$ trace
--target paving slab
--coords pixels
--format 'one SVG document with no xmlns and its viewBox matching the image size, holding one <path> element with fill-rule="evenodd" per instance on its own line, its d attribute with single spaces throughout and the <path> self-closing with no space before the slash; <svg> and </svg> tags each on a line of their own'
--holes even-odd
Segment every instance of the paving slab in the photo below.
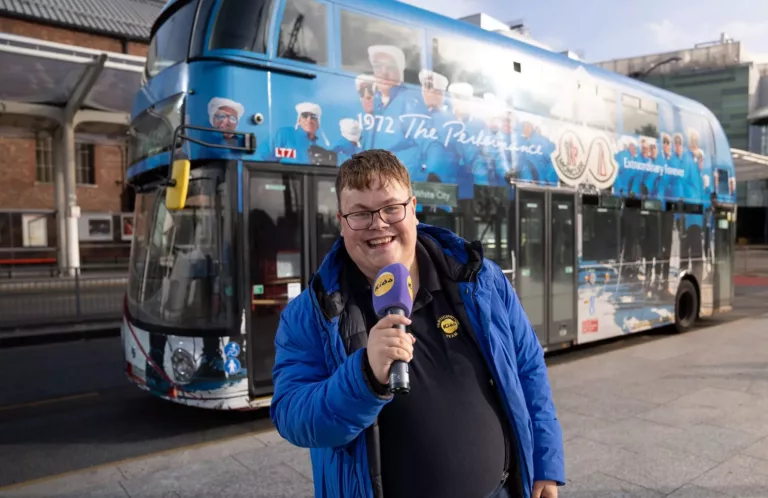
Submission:
<svg viewBox="0 0 768 498">
<path fill-rule="evenodd" d="M 565 441 L 567 484 L 559 494 L 566 498 L 685 498 L 768 497 L 768 359 L 764 346 L 768 338 L 768 315 L 753 317 L 553 365 L 548 369 Z M 243 436 L 0 489 L 0 497 L 78 496 L 175 497 L 196 496 L 313 497 L 312 471 L 308 450 L 293 446 L 274 431 Z"/>
</svg>

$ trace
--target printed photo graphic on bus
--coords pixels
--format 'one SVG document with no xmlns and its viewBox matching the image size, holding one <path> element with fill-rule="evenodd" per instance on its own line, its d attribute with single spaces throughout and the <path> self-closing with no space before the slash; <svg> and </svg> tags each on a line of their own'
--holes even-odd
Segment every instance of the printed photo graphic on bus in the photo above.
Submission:
<svg viewBox="0 0 768 498">
<path fill-rule="evenodd" d="M 235 132 L 242 117 L 245 112 L 243 105 L 227 98 L 214 97 L 209 102 L 207 107 L 210 126 L 218 130 L 225 132 L 221 135 L 225 144 L 237 145 L 236 137 L 231 132 Z"/>
<path fill-rule="evenodd" d="M 539 115 L 526 111 L 527 103 L 516 104 L 515 97 L 537 93 L 501 87 L 479 89 L 465 81 L 455 81 L 431 68 L 419 70 L 414 84 L 404 81 L 404 52 L 396 46 L 374 45 L 367 48 L 369 72 L 352 77 L 320 74 L 314 81 L 286 77 L 280 84 L 274 84 L 271 111 L 245 89 L 227 97 L 216 97 L 208 103 L 209 124 L 220 130 L 252 131 L 257 137 L 255 160 L 299 165 L 338 166 L 361 149 L 382 148 L 392 151 L 408 168 L 414 181 L 457 185 L 459 199 L 475 198 L 474 186 L 505 186 L 516 182 L 608 192 L 618 195 L 654 198 L 682 198 L 690 202 L 709 203 L 717 179 L 729 191 L 729 176 L 721 181 L 713 171 L 711 153 L 702 147 L 702 132 L 694 127 L 664 130 L 665 125 L 654 114 L 638 112 L 639 118 L 630 117 L 633 102 L 622 103 L 628 110 L 621 126 L 615 108 L 616 93 L 602 97 L 599 83 L 583 66 L 563 76 L 563 91 Z M 266 118 L 261 124 L 240 121 L 246 110 L 241 102 Z M 244 81 L 249 77 L 246 69 L 227 68 L 233 79 Z M 236 142 L 237 138 L 226 134 L 223 139 Z M 706 147 L 712 149 L 711 134 Z M 188 111 L 195 122 L 194 109 Z"/>
</svg>

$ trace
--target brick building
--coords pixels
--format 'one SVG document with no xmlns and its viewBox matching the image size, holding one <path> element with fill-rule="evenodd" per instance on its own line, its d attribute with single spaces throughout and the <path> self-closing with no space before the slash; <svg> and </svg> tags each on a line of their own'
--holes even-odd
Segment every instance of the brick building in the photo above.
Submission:
<svg viewBox="0 0 768 498">
<path fill-rule="evenodd" d="M 76 219 L 79 256 L 83 269 L 95 264 L 124 263 L 130 248 L 130 230 L 122 231 L 131 223 L 132 197 L 125 189 L 127 130 L 130 103 L 140 84 L 144 59 L 148 54 L 150 28 L 165 2 L 161 0 L 21 0 L 13 2 L 0 2 L 0 140 L 0 267 L 14 261 L 57 260 L 60 268 L 71 266 L 72 260 L 66 249 L 69 217 Z M 64 117 L 69 118 L 74 132 L 74 141 L 64 125 Z M 107 53 L 100 62 L 100 53 Z"/>
</svg>

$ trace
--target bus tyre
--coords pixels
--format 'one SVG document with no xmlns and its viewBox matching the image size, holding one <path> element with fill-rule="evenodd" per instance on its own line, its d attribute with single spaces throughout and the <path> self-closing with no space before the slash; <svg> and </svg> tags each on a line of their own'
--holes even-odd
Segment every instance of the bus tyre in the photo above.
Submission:
<svg viewBox="0 0 768 498">
<path fill-rule="evenodd" d="M 680 282 L 677 292 L 675 302 L 675 326 L 678 332 L 684 332 L 692 328 L 698 316 L 698 308 L 699 304 L 695 288 L 693 284 L 690 280 L 685 279 Z"/>
</svg>

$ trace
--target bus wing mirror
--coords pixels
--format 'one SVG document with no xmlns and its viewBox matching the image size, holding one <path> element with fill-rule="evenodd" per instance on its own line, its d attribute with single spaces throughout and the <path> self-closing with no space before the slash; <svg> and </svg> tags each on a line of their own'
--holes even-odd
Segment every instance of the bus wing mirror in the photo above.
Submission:
<svg viewBox="0 0 768 498">
<path fill-rule="evenodd" d="M 184 209 L 187 197 L 190 175 L 191 164 L 189 160 L 184 159 L 174 160 L 172 167 L 172 176 L 171 181 L 166 191 L 166 208 L 170 211 Z"/>
</svg>

